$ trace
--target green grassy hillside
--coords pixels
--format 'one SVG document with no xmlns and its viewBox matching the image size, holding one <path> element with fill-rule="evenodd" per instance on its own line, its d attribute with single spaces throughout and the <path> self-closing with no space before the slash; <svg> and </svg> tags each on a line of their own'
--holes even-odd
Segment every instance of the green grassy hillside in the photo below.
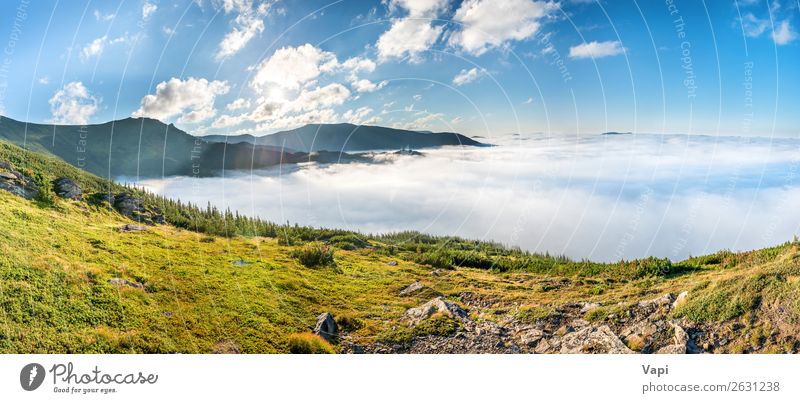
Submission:
<svg viewBox="0 0 800 403">
<path fill-rule="evenodd" d="M 570 333 L 573 326 L 607 325 L 620 335 L 631 320 L 638 320 L 643 300 L 687 292 L 661 320 L 679 320 L 706 352 L 797 352 L 800 317 L 800 246 L 795 242 L 752 252 L 724 252 L 675 263 L 660 259 L 601 264 L 527 253 L 496 244 L 407 233 L 376 236 L 275 224 L 173 202 L 137 192 L 150 203 L 163 207 L 169 225 L 151 226 L 142 231 L 126 232 L 119 229 L 133 222 L 104 205 L 56 198 L 48 202 L 27 200 L 0 190 L 0 353 L 164 352 L 198 353 L 221 352 L 269 353 L 310 350 L 317 344 L 321 350 L 352 351 L 353 346 L 388 346 L 397 351 L 478 336 L 484 324 L 513 335 L 501 340 L 508 348 L 526 345 L 513 338 L 528 326 L 541 326 L 547 334 Z M 37 177 L 43 188 L 57 176 L 67 176 L 80 183 L 86 192 L 124 190 L 56 159 L 31 152 L 0 142 L 0 161 L 8 161 L 16 170 Z M 437 295 L 462 307 L 468 312 L 462 323 L 438 314 L 412 327 L 404 317 L 408 309 L 428 302 Z M 332 347 L 308 335 L 319 313 L 332 312 L 339 326 L 341 337 Z M 635 338 L 620 336 L 633 351 L 648 349 Z M 418 281 L 423 290 L 401 295 L 402 290 Z M 438 344 L 425 351 L 445 352 Z M 570 309 L 580 303 L 580 313 Z M 573 324 L 562 326 L 566 317 Z"/>
</svg>

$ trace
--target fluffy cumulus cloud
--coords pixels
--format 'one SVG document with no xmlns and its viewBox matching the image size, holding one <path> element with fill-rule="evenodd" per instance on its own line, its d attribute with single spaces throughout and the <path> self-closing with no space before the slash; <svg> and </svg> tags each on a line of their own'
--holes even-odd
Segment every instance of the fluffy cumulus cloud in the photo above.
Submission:
<svg viewBox="0 0 800 403">
<path fill-rule="evenodd" d="M 625 50 L 619 41 L 607 41 L 603 42 L 591 41 L 593 42 L 583 43 L 570 48 L 569 57 L 575 59 L 598 58 L 614 56 L 619 55 L 625 52 Z"/>
<path fill-rule="evenodd" d="M 450 43 L 474 55 L 481 55 L 490 48 L 500 46 L 512 40 L 525 40 L 536 34 L 540 29 L 542 20 L 548 17 L 558 9 L 558 4 L 553 2 L 525 0 L 506 0 L 502 1 L 484 0 L 466 0 L 461 5 L 454 16 L 454 20 L 462 24 L 461 30 L 454 32 L 450 39 Z"/>
<path fill-rule="evenodd" d="M 342 114 L 342 120 L 343 120 L 349 123 L 360 125 L 372 125 L 376 124 L 380 122 L 380 118 L 376 116 L 371 116 L 373 109 L 366 107 L 360 107 L 354 110 L 351 109 Z"/>
<path fill-rule="evenodd" d="M 230 31 L 226 33 L 219 45 L 215 57 L 218 61 L 234 55 L 244 48 L 255 36 L 261 34 L 265 28 L 264 19 L 268 14 L 272 5 L 272 1 L 263 1 L 255 3 L 251 0 L 221 0 L 223 1 L 215 3 L 219 9 L 226 14 L 235 14 L 236 16 L 232 21 L 233 26 Z"/>
<path fill-rule="evenodd" d="M 324 51 L 310 44 L 305 44 L 297 47 L 286 47 L 279 49 L 270 57 L 261 62 L 256 68 L 250 85 L 257 89 L 271 84 L 288 89 L 296 90 L 306 83 L 316 78 L 324 72 L 331 72 L 339 66 L 335 53 Z"/>
<path fill-rule="evenodd" d="M 52 116 L 53 123 L 60 124 L 71 124 L 84 125 L 89 123 L 89 119 L 97 112 L 100 102 L 96 97 L 92 96 L 82 82 L 78 81 L 74 81 L 66 84 L 55 93 L 49 100 Z"/>
<path fill-rule="evenodd" d="M 387 83 L 387 81 L 383 81 L 376 83 L 366 79 L 361 79 L 352 82 L 352 86 L 355 91 L 360 93 L 364 93 L 373 92 L 378 90 L 384 87 Z"/>
<path fill-rule="evenodd" d="M 377 43 L 378 56 L 381 61 L 385 61 L 389 59 L 408 57 L 410 61 L 415 62 L 421 61 L 421 54 L 429 49 L 437 40 L 441 34 L 443 29 L 441 26 L 432 26 L 429 21 L 417 19 L 404 18 L 394 21 L 390 29 L 381 35 Z"/>
<path fill-rule="evenodd" d="M 785 45 L 793 41 L 797 38 L 797 33 L 793 31 L 789 21 L 787 20 L 783 20 L 774 31 L 772 35 L 774 42 L 778 45 Z"/>
<path fill-rule="evenodd" d="M 227 93 L 230 89 L 226 81 L 209 81 L 204 79 L 189 78 L 184 80 L 173 78 L 168 81 L 159 83 L 156 88 L 156 93 L 146 95 L 141 101 L 140 108 L 133 113 L 133 117 L 149 117 L 157 119 L 168 119 L 180 114 L 179 121 L 186 123 L 195 123 L 203 121 L 215 116 L 214 102 L 217 96 Z"/>
<path fill-rule="evenodd" d="M 393 19 L 390 28 L 380 36 L 376 45 L 380 61 L 385 61 L 390 59 L 407 57 L 412 62 L 420 62 L 422 54 L 434 45 L 443 32 L 443 26 L 434 26 L 430 20 L 435 18 L 447 8 L 449 0 L 389 0 L 389 8 L 391 13 L 407 13 L 405 17 Z"/>
<path fill-rule="evenodd" d="M 463 69 L 454 77 L 453 82 L 454 85 L 459 86 L 467 84 L 472 82 L 479 78 L 479 77 L 486 72 L 483 69 L 474 68 L 467 70 Z"/>
<path fill-rule="evenodd" d="M 285 105 L 285 112 L 296 112 L 309 111 L 325 107 L 343 104 L 346 99 L 350 96 L 350 91 L 345 87 L 337 82 L 323 87 L 317 87 L 313 89 L 302 91 L 296 99 Z"/>
<path fill-rule="evenodd" d="M 230 111 L 232 111 L 249 108 L 251 105 L 251 101 L 243 98 L 237 98 L 237 99 L 233 101 L 226 105 L 226 109 Z"/>
</svg>

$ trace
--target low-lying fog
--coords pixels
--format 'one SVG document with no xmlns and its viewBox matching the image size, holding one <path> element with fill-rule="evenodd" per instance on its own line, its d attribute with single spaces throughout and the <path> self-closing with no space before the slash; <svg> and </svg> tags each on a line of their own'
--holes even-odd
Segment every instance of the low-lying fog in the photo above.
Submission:
<svg viewBox="0 0 800 403">
<path fill-rule="evenodd" d="M 407 230 L 497 241 L 531 250 L 605 261 L 657 255 L 677 260 L 722 249 L 745 250 L 782 243 L 800 232 L 800 188 L 796 176 L 800 155 L 800 140 L 641 135 L 576 136 L 512 136 L 487 140 L 500 146 L 489 148 L 450 148 L 424 151 L 425 157 L 402 156 L 392 163 L 368 165 L 360 164 L 294 167 L 252 173 L 226 172 L 224 178 L 171 178 L 145 181 L 140 184 L 166 196 L 205 205 L 209 199 L 213 204 L 275 221 L 376 233 Z"/>
</svg>

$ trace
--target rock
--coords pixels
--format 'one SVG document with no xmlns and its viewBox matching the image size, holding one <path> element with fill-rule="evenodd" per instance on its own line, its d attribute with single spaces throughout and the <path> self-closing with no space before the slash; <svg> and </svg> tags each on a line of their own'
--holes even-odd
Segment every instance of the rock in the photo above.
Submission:
<svg viewBox="0 0 800 403">
<path fill-rule="evenodd" d="M 587 327 L 568 334 L 561 338 L 561 347 L 560 352 L 572 354 L 579 353 L 625 354 L 629 354 L 633 353 L 611 330 L 608 326 L 603 325 L 598 327 Z"/>
<path fill-rule="evenodd" d="M 649 300 L 639 301 L 638 306 L 642 308 L 653 307 L 662 307 L 666 305 L 670 305 L 673 301 L 673 296 L 670 292 L 660 297 Z"/>
<path fill-rule="evenodd" d="M 676 308 L 685 301 L 688 297 L 688 291 L 684 291 L 680 293 L 679 293 L 672 304 L 672 308 L 674 309 Z"/>
<path fill-rule="evenodd" d="M 584 303 L 582 308 L 580 309 L 580 313 L 586 313 L 590 311 L 600 307 L 600 304 L 596 303 Z"/>
<path fill-rule="evenodd" d="M 336 341 L 337 337 L 337 326 L 332 313 L 326 312 L 318 316 L 316 324 L 314 328 L 314 334 L 318 335 L 332 343 Z"/>
<path fill-rule="evenodd" d="M 539 341 L 543 339 L 544 335 L 544 331 L 537 329 L 532 329 L 521 333 L 520 337 L 520 341 L 522 345 L 532 346 L 536 345 Z"/>
<path fill-rule="evenodd" d="M 54 181 L 54 189 L 57 195 L 64 198 L 68 198 L 74 200 L 82 200 L 82 189 L 77 183 L 70 179 L 65 177 L 60 177 Z"/>
<path fill-rule="evenodd" d="M 437 297 L 418 307 L 408 309 L 404 316 L 411 326 L 415 326 L 426 319 L 437 313 L 441 313 L 455 318 L 462 319 L 466 318 L 467 315 L 465 311 L 455 303 L 445 300 L 441 297 Z"/>
<path fill-rule="evenodd" d="M 387 263 L 388 266 L 397 266 L 397 261 L 393 260 Z"/>
<path fill-rule="evenodd" d="M 410 295 L 418 292 L 425 288 L 425 287 L 422 283 L 418 282 L 414 282 L 401 291 L 400 291 L 399 295 L 402 296 Z"/>
<path fill-rule="evenodd" d="M 128 280 L 117 278 L 113 278 L 109 280 L 110 284 L 118 286 L 129 286 L 135 288 L 142 289 L 143 291 L 144 287 L 143 284 L 137 282 L 133 282 Z"/>
<path fill-rule="evenodd" d="M 240 354 L 241 350 L 240 346 L 235 341 L 231 340 L 225 340 L 215 343 L 213 353 L 216 354 Z"/>
<path fill-rule="evenodd" d="M 127 193 L 121 193 L 114 197 L 115 201 L 114 206 L 119 213 L 129 218 L 136 219 L 140 216 L 143 211 L 142 200 L 138 198 L 134 197 Z"/>
<path fill-rule="evenodd" d="M 658 350 L 657 354 L 686 354 L 689 350 L 688 346 L 690 339 L 688 335 L 684 329 L 675 322 L 669 322 L 674 331 L 673 344 L 664 347 Z"/>
<path fill-rule="evenodd" d="M 120 227 L 119 226 L 119 231 L 122 232 L 128 233 L 135 232 L 139 232 L 146 231 L 146 227 L 141 225 L 130 224 L 126 224 Z"/>
<path fill-rule="evenodd" d="M 161 213 L 160 209 L 156 208 L 149 209 L 145 208 L 142 199 L 133 196 L 128 193 L 123 192 L 115 196 L 113 206 L 120 214 L 134 220 L 148 225 L 161 224 L 165 223 L 164 217 Z"/>
<path fill-rule="evenodd" d="M 430 272 L 431 277 L 432 276 L 440 276 L 442 274 L 442 270 L 440 269 L 436 269 Z"/>
<path fill-rule="evenodd" d="M 22 197 L 29 200 L 35 199 L 40 196 L 40 191 L 34 180 L 13 169 L 7 162 L 0 162 L 0 188 L 18 196 Z"/>
</svg>

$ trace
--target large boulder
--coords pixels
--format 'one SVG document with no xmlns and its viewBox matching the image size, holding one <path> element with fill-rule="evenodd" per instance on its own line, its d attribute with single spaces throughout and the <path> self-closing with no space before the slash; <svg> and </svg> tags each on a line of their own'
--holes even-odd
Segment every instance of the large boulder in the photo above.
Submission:
<svg viewBox="0 0 800 403">
<path fill-rule="evenodd" d="M 145 207 L 143 200 L 128 193 L 124 192 L 113 197 L 113 206 L 118 212 L 124 216 L 134 220 L 148 225 L 159 224 L 164 224 L 165 220 L 160 209 L 156 208 L 149 209 Z"/>
<path fill-rule="evenodd" d="M 39 197 L 40 191 L 34 180 L 13 169 L 7 162 L 0 161 L 0 188 L 18 196 L 31 200 Z"/>
<path fill-rule="evenodd" d="M 418 282 L 414 282 L 402 290 L 400 291 L 399 295 L 401 296 L 405 296 L 413 294 L 418 292 L 424 289 L 425 287 L 422 283 Z"/>
<path fill-rule="evenodd" d="M 61 197 L 76 200 L 81 200 L 83 194 L 82 189 L 77 183 L 70 179 L 65 177 L 60 177 L 54 181 L 54 189 L 57 195 Z"/>
<path fill-rule="evenodd" d="M 584 353 L 617 354 L 631 354 L 633 353 L 613 332 L 607 325 L 597 326 L 598 327 L 591 326 L 569 333 L 561 338 L 561 353 L 567 353 L 571 354 Z"/>
<path fill-rule="evenodd" d="M 325 312 L 318 316 L 316 324 L 314 328 L 314 334 L 318 335 L 325 339 L 329 342 L 335 342 L 338 336 L 336 323 L 332 314 L 328 312 Z"/>
<path fill-rule="evenodd" d="M 437 297 L 422 305 L 417 307 L 408 309 L 405 314 L 404 317 L 411 326 L 415 326 L 421 322 L 429 318 L 435 314 L 440 313 L 458 319 L 463 319 L 467 317 L 467 315 L 465 311 L 455 303 L 445 300 L 441 297 Z"/>
</svg>

